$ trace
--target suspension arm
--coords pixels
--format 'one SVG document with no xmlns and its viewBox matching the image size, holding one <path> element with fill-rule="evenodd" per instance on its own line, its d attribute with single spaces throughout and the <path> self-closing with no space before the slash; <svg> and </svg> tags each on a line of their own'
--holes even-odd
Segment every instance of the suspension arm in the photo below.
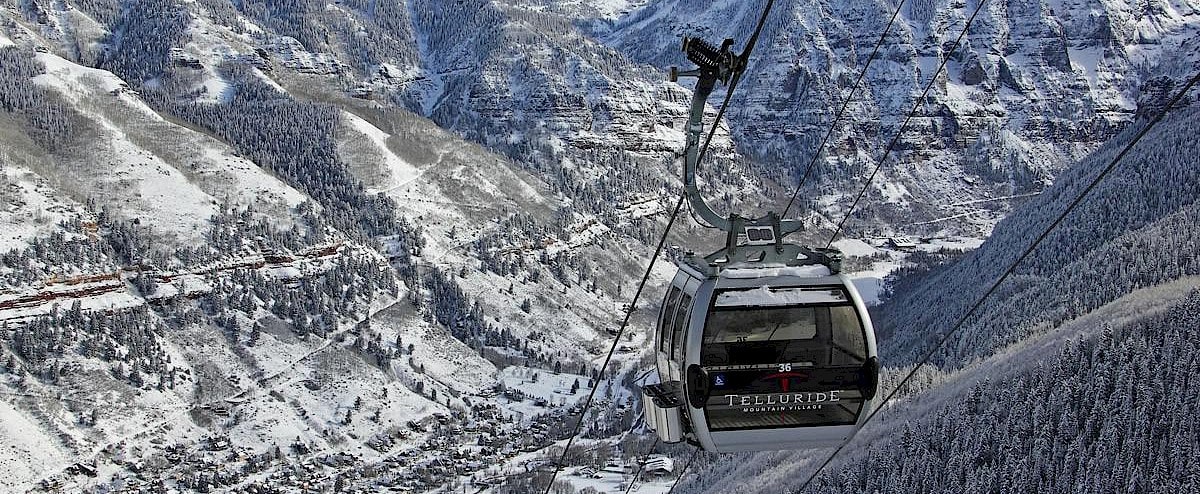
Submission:
<svg viewBox="0 0 1200 494">
<path fill-rule="evenodd" d="M 695 70 L 680 72 L 676 68 L 671 69 L 670 80 L 674 82 L 681 76 L 697 77 L 698 81 L 693 92 L 688 119 L 685 129 L 685 141 L 683 179 L 685 193 L 692 208 L 709 226 L 731 234 L 734 229 L 742 230 L 742 225 L 753 226 L 771 226 L 777 229 L 777 235 L 780 239 L 785 235 L 803 229 L 803 224 L 797 220 L 780 220 L 773 214 L 753 219 L 743 219 L 734 214 L 724 217 L 715 212 L 704 200 L 697 186 L 696 175 L 701 157 L 701 139 L 704 130 L 703 119 L 707 100 L 718 82 L 729 84 L 731 80 L 736 84 L 746 66 L 745 57 L 733 55 L 728 49 L 734 41 L 727 38 L 719 49 L 701 40 L 685 37 L 683 47 L 688 59 L 699 66 Z"/>
</svg>

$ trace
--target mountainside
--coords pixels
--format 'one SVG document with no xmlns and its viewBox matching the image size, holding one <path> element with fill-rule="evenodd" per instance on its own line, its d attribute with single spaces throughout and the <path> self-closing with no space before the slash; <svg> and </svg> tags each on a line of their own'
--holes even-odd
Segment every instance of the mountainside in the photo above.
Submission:
<svg viewBox="0 0 1200 494">
<path fill-rule="evenodd" d="M 632 462 L 653 444 L 643 435 L 634 382 L 644 375 L 658 294 L 674 268 L 660 260 L 608 371 L 599 369 L 674 200 L 690 87 L 665 81 L 668 64 L 686 65 L 677 50 L 680 35 L 747 38 L 764 2 L 484 0 L 382 2 L 373 0 L 0 0 L 0 468 L 0 491 L 78 492 L 144 489 L 255 492 L 341 489 L 524 492 L 541 488 L 574 423 L 585 425 L 556 489 L 624 490 Z M 884 362 L 902 367 L 1015 253 L 1130 132 L 1127 126 L 1200 65 L 1200 5 L 1194 0 L 1148 2 L 991 3 L 944 74 L 838 245 L 870 301 L 889 270 L 908 266 L 879 315 Z M 1142 322 L 1142 290 L 1197 274 L 1193 107 L 1175 111 L 1072 225 L 1054 237 L 985 313 L 924 384 L 970 383 L 996 351 L 1052 340 L 1050 328 L 1083 320 L 1094 309 L 1129 309 L 1131 327 L 1166 328 L 1189 321 L 1183 308 Z M 886 3 L 778 1 L 699 178 L 718 211 L 779 209 L 890 14 Z M 802 197 L 799 215 L 815 226 L 795 240 L 824 240 L 976 3 L 925 0 L 908 4 Z M 750 486 L 755 474 L 788 476 L 771 461 L 803 461 L 804 454 L 776 454 L 751 465 L 712 460 L 686 488 L 696 491 L 729 471 Z M 1069 347 L 1060 362 L 1098 366 L 1148 332 L 1115 326 L 1112 341 Z M 950 416 L 992 414 L 1010 387 L 1061 377 L 1056 369 L 978 387 L 988 402 Z M 681 217 L 669 242 L 703 250 L 721 239 Z M 909 255 L 883 246 L 894 233 L 920 235 L 918 251 Z M 942 247 L 974 247 L 996 227 L 986 247 L 941 266 Z M 1163 331 L 1173 345 L 1144 351 L 1187 353 L 1186 333 Z M 1188 466 L 1140 461 L 1126 467 L 1173 473 Z M 638 484 L 641 492 L 667 492 L 672 478 Z M 586 415 L 578 405 L 591 388 L 598 399 Z M 689 452 L 680 446 L 663 452 L 681 462 Z M 1179 375 L 1184 361 L 1153 369 Z"/>
<path fill-rule="evenodd" d="M 1197 147 L 1193 137 L 1198 131 L 1194 106 L 1170 112 L 1154 131 L 1128 153 L 1120 164 L 1016 270 L 1008 285 L 990 298 L 962 330 L 965 337 L 939 358 L 949 362 L 968 361 L 1086 313 L 1133 290 L 1200 273 L 1198 217 L 1200 213 L 1200 167 L 1196 166 Z M 894 295 L 879 311 L 881 340 L 889 343 L 890 358 L 904 362 L 933 335 L 943 332 L 988 287 L 979 280 L 994 280 L 1061 211 L 1065 201 L 1076 196 L 1131 138 L 1136 128 L 1131 128 L 1058 177 L 1057 184 L 998 224 L 990 240 L 949 267 L 923 276 L 911 276 L 893 287 Z M 937 312 L 920 309 L 932 305 L 946 309 Z"/>
<path fill-rule="evenodd" d="M 464 481 L 521 453 L 543 449 L 560 436 L 582 386 L 608 385 L 609 405 L 593 410 L 611 417 L 630 400 L 614 383 L 629 370 L 597 374 L 598 335 L 611 324 L 625 276 L 611 279 L 597 275 L 637 269 L 629 259 L 646 255 L 635 235 L 654 212 L 617 211 L 611 228 L 593 219 L 561 212 L 564 202 L 545 181 L 409 112 L 350 98 L 315 76 L 235 59 L 201 74 L 186 51 L 165 51 L 173 75 L 139 81 L 152 64 L 117 53 L 89 67 L 50 53 L 60 45 L 18 25 L 0 50 L 3 249 L 0 261 L 0 393 L 4 398 L 0 490 L 83 490 L 144 487 L 251 490 L 351 483 L 431 488 Z M 144 45 L 180 20 L 154 13 L 122 19 L 123 45 L 143 57 L 154 52 Z M 624 422 L 615 418 L 595 427 L 599 438 Z M 612 235 L 630 248 L 595 245 Z"/>
<path fill-rule="evenodd" d="M 127 65 L 135 85 L 170 67 L 173 85 L 216 99 L 228 85 L 217 72 L 229 59 L 306 73 L 353 96 L 403 106 L 542 175 L 580 211 L 606 215 L 610 201 L 635 200 L 676 182 L 671 162 L 683 139 L 679 127 L 690 92 L 664 80 L 667 65 L 689 65 L 678 50 L 680 36 L 731 37 L 744 44 L 765 2 L 533 2 L 473 0 L 458 2 L 249 2 L 236 6 L 216 0 L 188 4 L 143 0 L 136 6 L 147 12 L 175 9 L 177 25 L 145 42 L 136 33 L 164 21 L 131 22 L 115 0 L 100 0 L 58 7 L 32 2 L 15 11 L 26 27 L 54 39 L 85 64 Z M 910 125 L 852 229 L 917 234 L 986 234 L 1014 200 L 1042 189 L 1057 172 L 1115 134 L 1168 82 L 1200 61 L 1188 47 L 1197 44 L 1199 6 L 1192 0 L 1150 2 L 990 2 L 973 23 L 964 45 L 953 52 L 928 101 Z M 892 6 L 866 0 L 853 2 L 777 1 L 715 150 L 715 164 L 704 169 L 711 197 L 747 208 L 779 205 L 811 156 L 884 26 Z M 863 84 L 802 198 L 802 205 L 836 220 L 857 184 L 877 159 L 973 10 L 975 3 L 925 0 L 906 3 Z"/>
<path fill-rule="evenodd" d="M 1200 267 L 1197 263 L 1200 188 L 1195 119 L 1200 111 L 1193 92 L 1186 107 L 1171 111 L 1032 254 L 933 359 L 934 368 L 925 370 L 840 455 L 809 487 L 810 492 L 942 492 L 1092 491 L 1177 492 L 1197 489 L 1199 466 L 1190 456 L 1195 449 L 1196 381 L 1191 375 L 1197 360 L 1197 318 L 1200 311 Z M 1132 137 L 1132 127 L 1062 174 L 1054 186 L 998 224 L 992 237 L 976 250 L 941 265 L 913 271 L 891 286 L 893 293 L 875 312 L 882 359 L 891 368 L 884 382 L 895 382 L 949 327 Z M 680 486 L 682 492 L 794 492 L 831 449 L 712 458 Z"/>
</svg>

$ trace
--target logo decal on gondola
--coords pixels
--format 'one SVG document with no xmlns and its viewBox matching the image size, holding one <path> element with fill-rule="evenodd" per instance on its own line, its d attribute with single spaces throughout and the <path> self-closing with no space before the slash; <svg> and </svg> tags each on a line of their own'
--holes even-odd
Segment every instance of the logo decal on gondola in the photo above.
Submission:
<svg viewBox="0 0 1200 494">
<path fill-rule="evenodd" d="M 835 403 L 840 401 L 840 390 L 835 390 L 819 392 L 789 392 L 792 379 L 807 380 L 809 376 L 803 373 L 793 372 L 781 372 L 762 377 L 762 380 L 777 379 L 782 392 L 774 393 L 746 395 L 736 394 L 724 394 L 728 407 L 741 407 L 743 413 L 780 412 L 811 410 L 817 410 L 821 408 L 827 403 Z"/>
<path fill-rule="evenodd" d="M 739 406 L 771 406 L 794 405 L 805 405 L 840 402 L 840 389 L 823 392 L 813 392 L 779 393 L 748 395 L 727 394 L 723 396 L 728 400 L 728 406 L 734 407 Z"/>
</svg>

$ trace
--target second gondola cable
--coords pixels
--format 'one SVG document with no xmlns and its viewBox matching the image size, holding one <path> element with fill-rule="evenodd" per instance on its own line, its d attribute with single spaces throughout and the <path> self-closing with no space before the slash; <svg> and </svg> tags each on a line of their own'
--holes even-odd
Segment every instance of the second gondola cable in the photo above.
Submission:
<svg viewBox="0 0 1200 494">
<path fill-rule="evenodd" d="M 941 57 L 941 61 L 924 88 L 922 93 L 906 116 L 901 125 L 885 149 L 877 164 L 853 202 L 835 229 L 825 248 L 830 248 L 843 229 L 846 223 L 864 196 L 879 171 L 887 162 L 888 157 L 899 142 L 912 118 L 924 104 L 932 88 L 936 84 L 938 77 L 945 68 L 953 53 L 957 50 L 983 6 L 987 3 L 987 0 L 980 0 L 950 49 Z"/>
<path fill-rule="evenodd" d="M 639 478 L 644 471 L 649 459 L 649 455 L 653 453 L 661 441 L 657 436 L 655 440 L 650 447 L 641 457 L 641 461 L 639 467 L 631 479 L 629 484 L 626 489 L 624 494 L 630 494 L 633 488 L 638 482 Z"/>
<path fill-rule="evenodd" d="M 677 486 L 702 450 L 699 448 L 695 448 L 691 456 L 688 461 L 680 471 L 667 494 L 672 494 Z"/>
<path fill-rule="evenodd" d="M 1134 136 L 1102 171 L 1095 176 L 1085 189 L 1078 194 L 1072 201 L 1038 237 L 1008 266 L 1004 272 L 989 288 L 923 356 L 918 362 L 867 417 L 863 423 L 863 427 L 873 419 L 898 393 L 945 343 L 964 326 L 966 322 L 1014 271 L 1016 267 L 1032 253 L 1048 236 L 1088 195 L 1120 162 L 1123 158 L 1166 114 L 1200 80 L 1200 72 L 1197 72 L 1181 90 L 1165 105 L 1161 111 Z M 796 493 L 803 493 L 820 472 L 824 470 L 848 443 L 843 443 L 812 473 Z"/>
<path fill-rule="evenodd" d="M 755 29 L 742 52 L 736 57 L 741 68 L 735 71 L 730 81 L 721 105 L 703 144 L 699 150 L 696 167 L 698 173 L 703 158 L 706 154 L 723 117 L 727 111 L 736 88 L 740 82 L 742 75 L 747 67 L 750 54 L 755 46 L 763 28 L 767 16 L 772 9 L 774 0 L 767 0 Z M 693 209 L 693 218 L 698 224 L 710 228 L 715 226 L 706 223 L 700 218 L 696 216 Z"/>
<path fill-rule="evenodd" d="M 629 308 L 626 312 L 623 321 L 600 369 L 599 373 L 601 377 L 611 361 L 621 337 L 629 322 L 637 303 L 658 258 L 661 254 L 670 230 L 674 223 L 687 195 L 680 194 L 670 216 L 667 224 L 635 293 Z M 575 439 L 579 434 L 588 410 L 593 402 L 596 391 L 601 387 L 598 380 L 590 391 L 571 435 L 558 461 L 543 494 L 549 494 L 555 480 Z"/>
<path fill-rule="evenodd" d="M 786 218 L 798 195 L 816 166 L 816 163 L 849 106 L 862 82 L 871 64 L 875 59 L 881 47 L 895 22 L 906 0 L 899 0 L 888 22 L 876 43 L 872 51 L 859 73 L 847 96 L 846 96 L 817 149 L 810 159 L 783 212 L 780 216 Z"/>
</svg>

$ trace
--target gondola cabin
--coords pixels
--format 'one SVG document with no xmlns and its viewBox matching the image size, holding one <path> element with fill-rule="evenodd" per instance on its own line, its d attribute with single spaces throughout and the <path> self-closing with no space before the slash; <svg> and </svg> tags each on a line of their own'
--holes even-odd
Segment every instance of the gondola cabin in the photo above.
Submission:
<svg viewBox="0 0 1200 494">
<path fill-rule="evenodd" d="M 736 56 L 729 50 L 734 40 L 726 38 L 718 48 L 704 41 L 685 37 L 682 48 L 696 70 L 671 69 L 670 80 L 696 76 L 686 129 L 682 189 L 701 224 L 725 232 L 725 248 L 704 257 L 688 254 L 673 256 L 678 270 L 665 295 L 657 323 L 655 346 L 660 383 L 642 387 L 645 419 L 664 443 L 687 441 L 711 452 L 799 449 L 839 444 L 850 439 L 869 416 L 877 386 L 879 367 L 873 330 L 867 311 L 851 281 L 840 273 L 841 253 L 834 249 L 812 249 L 783 242 L 786 235 L 805 229 L 803 219 L 784 219 L 772 211 L 759 218 L 746 218 L 734 213 L 720 216 L 702 199 L 695 176 L 706 144 L 700 146 L 706 102 L 717 82 L 730 84 L 730 92 L 746 66 L 748 51 Z"/>
<path fill-rule="evenodd" d="M 711 452 L 799 449 L 837 445 L 851 438 L 870 412 L 878 381 L 878 362 L 873 329 L 865 307 L 853 284 L 840 270 L 840 253 L 835 250 L 812 250 L 786 243 L 757 248 L 740 248 L 737 261 L 724 250 L 706 257 L 676 256 L 678 270 L 665 295 L 657 323 L 656 354 L 661 383 L 642 388 L 647 421 L 664 442 L 689 441 Z"/>
</svg>

